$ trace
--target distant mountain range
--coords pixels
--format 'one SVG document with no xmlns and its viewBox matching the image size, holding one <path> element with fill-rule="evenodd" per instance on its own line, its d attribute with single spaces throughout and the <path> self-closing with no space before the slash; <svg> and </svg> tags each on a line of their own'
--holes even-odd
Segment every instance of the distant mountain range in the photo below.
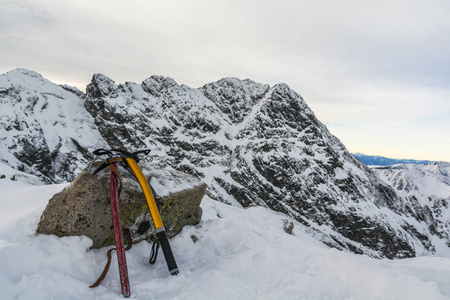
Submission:
<svg viewBox="0 0 450 300">
<path fill-rule="evenodd" d="M 375 156 L 367 155 L 359 153 L 355 153 L 354 156 L 358 159 L 365 164 L 369 166 L 388 166 L 398 164 L 424 164 L 429 163 L 434 161 L 424 160 L 402 159 L 397 159 L 389 158 L 381 156 Z"/>
<path fill-rule="evenodd" d="M 450 225 L 445 218 L 436 219 L 450 214 L 447 203 L 445 183 L 439 186 L 440 194 L 429 203 L 426 193 L 433 193 L 433 189 L 422 189 L 421 195 L 400 195 L 374 172 L 350 153 L 345 147 L 317 118 L 300 95 L 282 83 L 273 86 L 235 78 L 225 78 L 196 89 L 176 83 L 172 78 L 152 76 L 139 83 L 127 82 L 119 85 L 105 75 L 95 73 L 85 93 L 65 85 L 56 85 L 32 70 L 17 69 L 0 76 L 0 163 L 40 178 L 48 183 L 71 181 L 93 158 L 92 151 L 97 148 L 152 149 L 147 159 L 162 168 L 174 169 L 195 175 L 208 185 L 207 195 L 212 199 L 241 207 L 264 206 L 295 219 L 308 227 L 311 234 L 330 246 L 376 257 L 400 258 L 426 254 L 438 254 L 449 250 L 450 238 Z M 444 175 L 447 165 L 437 167 Z M 426 182 L 435 173 L 427 172 Z M 401 189 L 400 182 L 395 182 L 395 189 Z M 391 173 L 386 173 L 385 178 L 392 178 Z"/>
</svg>

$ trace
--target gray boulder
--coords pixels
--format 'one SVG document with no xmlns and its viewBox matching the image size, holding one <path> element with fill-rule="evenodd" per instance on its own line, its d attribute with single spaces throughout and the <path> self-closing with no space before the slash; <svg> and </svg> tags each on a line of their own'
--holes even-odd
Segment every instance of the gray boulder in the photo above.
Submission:
<svg viewBox="0 0 450 300">
<path fill-rule="evenodd" d="M 109 176 L 109 169 L 106 169 L 95 175 L 84 169 L 68 187 L 53 196 L 42 214 L 36 232 L 43 234 L 53 234 L 59 236 L 85 235 L 93 240 L 93 248 L 98 248 L 114 244 L 114 237 L 110 201 Z M 195 225 L 201 220 L 202 212 L 200 204 L 206 190 L 206 184 L 192 176 L 178 171 L 168 170 L 163 170 L 153 165 L 140 162 L 140 166 L 144 174 L 158 195 L 161 206 L 160 212 L 168 238 L 172 237 L 179 233 L 185 225 Z M 119 200 L 122 226 L 129 229 L 134 243 L 144 240 L 149 240 L 153 237 L 155 230 L 145 198 L 137 181 L 123 168 L 119 167 L 123 185 Z M 92 169 L 94 170 L 100 163 L 95 163 Z"/>
</svg>

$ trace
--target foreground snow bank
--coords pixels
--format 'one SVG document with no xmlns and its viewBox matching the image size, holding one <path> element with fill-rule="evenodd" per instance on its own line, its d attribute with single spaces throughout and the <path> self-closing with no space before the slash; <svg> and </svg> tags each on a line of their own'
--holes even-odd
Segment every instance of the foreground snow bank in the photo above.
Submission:
<svg viewBox="0 0 450 300">
<path fill-rule="evenodd" d="M 143 241 L 126 252 L 132 293 L 131 298 L 142 299 L 401 299 L 450 299 L 450 258 L 427 257 L 397 261 L 377 260 L 328 248 L 310 236 L 302 225 L 295 222 L 294 234 L 288 235 L 282 230 L 285 216 L 261 207 L 254 207 L 246 210 L 221 204 L 205 197 L 202 203 L 204 214 L 201 223 L 194 227 L 187 227 L 170 242 L 181 272 L 176 276 L 170 276 L 161 253 L 154 266 L 147 263 L 151 245 Z M 85 237 L 69 237 L 63 238 L 34 234 L 40 215 L 51 196 L 64 188 L 65 184 L 46 186 L 30 186 L 8 180 L 0 181 L 0 290 L 4 299 L 121 299 L 119 279 L 115 255 L 110 271 L 100 286 L 94 289 L 88 288 L 97 278 L 103 269 L 108 248 L 89 250 L 92 241 Z M 191 236 L 199 238 L 195 244 Z"/>
</svg>

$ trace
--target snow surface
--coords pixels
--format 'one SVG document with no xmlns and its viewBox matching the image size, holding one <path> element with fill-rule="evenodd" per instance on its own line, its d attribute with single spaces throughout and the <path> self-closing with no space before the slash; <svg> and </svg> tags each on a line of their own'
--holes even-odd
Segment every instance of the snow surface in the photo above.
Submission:
<svg viewBox="0 0 450 300">
<path fill-rule="evenodd" d="M 0 162 L 0 177 L 4 177 L 4 181 L 9 180 L 14 181 L 9 184 L 5 184 L 1 185 L 2 187 L 2 192 L 6 192 L 10 189 L 16 189 L 20 186 L 26 187 L 30 185 L 44 185 L 45 183 L 38 177 L 34 175 L 19 171 L 8 166 Z"/>
<path fill-rule="evenodd" d="M 262 207 L 253 207 L 246 209 L 226 205 L 205 197 L 202 202 L 203 214 L 202 221 L 196 226 L 185 227 L 182 232 L 171 240 L 171 245 L 180 270 L 176 277 L 169 274 L 162 253 L 154 266 L 147 263 L 151 245 L 144 241 L 135 245 L 127 252 L 132 298 L 139 299 L 345 299 L 450 299 L 450 258 L 425 257 L 392 261 L 375 259 L 329 248 L 312 237 L 300 223 L 294 221 L 295 227 L 292 235 L 283 232 L 283 224 L 286 216 Z M 35 230 L 41 214 L 52 195 L 64 188 L 68 184 L 33 186 L 22 181 L 13 181 L 9 178 L 0 179 L 0 287 L 2 299 L 121 299 L 118 271 L 115 254 L 109 272 L 100 286 L 94 289 L 87 287 L 97 279 L 104 267 L 108 248 L 90 250 L 93 241 L 86 237 L 59 237 L 47 235 L 36 235 Z M 0 173 L 5 173 L 4 166 L 0 166 Z M 199 238 L 194 244 L 191 236 Z"/>
</svg>

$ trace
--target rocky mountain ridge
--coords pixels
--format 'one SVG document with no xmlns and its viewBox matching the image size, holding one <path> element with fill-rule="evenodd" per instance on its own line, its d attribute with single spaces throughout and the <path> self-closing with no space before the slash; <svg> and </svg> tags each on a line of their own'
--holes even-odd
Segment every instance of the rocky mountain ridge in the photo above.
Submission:
<svg viewBox="0 0 450 300">
<path fill-rule="evenodd" d="M 380 179 L 394 188 L 397 194 L 404 199 L 405 209 L 409 215 L 422 222 L 422 225 L 436 236 L 446 241 L 449 246 L 450 212 L 449 202 L 450 200 L 450 162 L 433 162 L 425 164 L 403 164 L 384 167 L 377 167 L 373 169 Z"/>
<path fill-rule="evenodd" d="M 312 234 L 331 246 L 377 257 L 400 258 L 428 254 L 439 254 L 448 251 L 448 235 L 438 236 L 429 230 L 424 222 L 413 218 L 406 198 L 400 196 L 363 164 L 352 156 L 315 116 L 300 95 L 283 83 L 272 86 L 234 78 L 225 78 L 197 89 L 178 84 L 172 79 L 160 76 L 151 76 L 140 84 L 129 82 L 117 85 L 113 80 L 101 74 L 94 75 L 84 94 L 74 89 L 54 85 L 35 72 L 19 69 L 0 76 L 1 130 L 7 134 L 1 136 L 0 160 L 11 166 L 42 177 L 49 182 L 71 180 L 89 161 L 93 149 L 103 147 L 135 149 L 146 148 L 153 149 L 147 159 L 160 167 L 182 171 L 195 175 L 208 184 L 207 194 L 211 198 L 238 206 L 262 205 L 286 214 L 308 226 Z M 43 114 L 48 109 L 51 115 Z M 50 122 L 53 126 L 44 126 Z"/>
<path fill-rule="evenodd" d="M 360 153 L 354 153 L 353 155 L 365 164 L 369 166 L 389 166 L 397 164 L 425 164 L 430 163 L 433 161 L 425 160 L 403 159 L 397 159 L 389 158 L 381 156 L 367 155 Z"/>
</svg>

